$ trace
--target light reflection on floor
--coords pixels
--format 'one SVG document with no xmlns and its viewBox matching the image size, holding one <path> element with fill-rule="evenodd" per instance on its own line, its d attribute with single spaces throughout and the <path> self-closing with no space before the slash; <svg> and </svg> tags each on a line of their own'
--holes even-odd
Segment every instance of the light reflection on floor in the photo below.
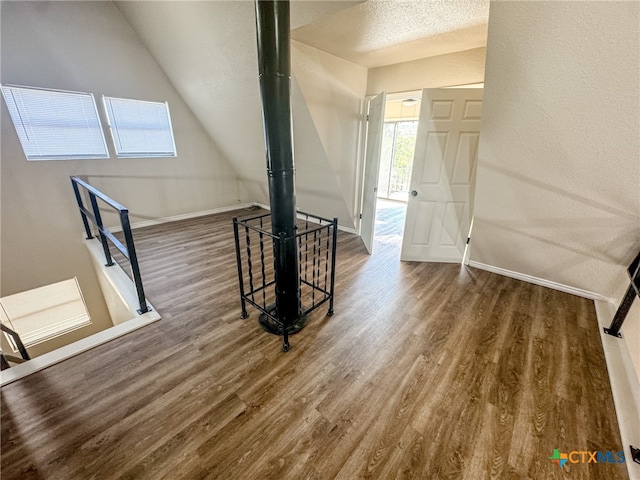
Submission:
<svg viewBox="0 0 640 480">
<path fill-rule="evenodd" d="M 402 240 L 402 236 L 406 211 L 406 203 L 378 198 L 377 200 L 374 239 L 374 256 L 377 249 L 383 248 L 386 250 L 397 249 L 397 256 L 399 257 Z M 392 252 L 386 252 L 387 255 Z"/>
</svg>

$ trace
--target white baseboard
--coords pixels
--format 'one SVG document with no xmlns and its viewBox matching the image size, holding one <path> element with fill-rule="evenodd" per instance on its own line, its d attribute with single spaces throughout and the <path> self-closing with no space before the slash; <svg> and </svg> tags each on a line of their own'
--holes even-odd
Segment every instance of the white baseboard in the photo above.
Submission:
<svg viewBox="0 0 640 480">
<path fill-rule="evenodd" d="M 356 229 L 355 228 L 351 228 L 339 225 L 338 226 L 338 230 L 353 234 L 358 234 Z"/>
<path fill-rule="evenodd" d="M 471 260 L 468 264 L 468 266 L 495 273 L 512 278 L 545 287 L 582 297 L 597 301 L 612 302 L 612 299 L 596 293 L 584 290 L 579 288 L 558 283 L 552 281 L 513 271 L 485 264 Z"/>
<path fill-rule="evenodd" d="M 230 206 L 229 206 L 182 214 L 166 217 L 138 222 L 131 223 L 131 228 L 134 229 L 158 225 L 176 221 L 185 220 L 210 215 L 228 212 L 230 211 L 249 208 L 255 204 L 251 203 L 242 203 Z M 122 227 L 120 225 L 108 228 L 112 232 L 118 232 L 122 231 Z"/>
<path fill-rule="evenodd" d="M 637 375 L 625 340 L 604 333 L 603 328 L 609 326 L 616 311 L 616 305 L 610 302 L 596 301 L 595 303 L 600 333 L 608 371 L 621 438 L 625 454 L 625 458 L 630 480 L 640 480 L 640 465 L 635 463 L 631 458 L 630 445 L 640 448 L 640 382 Z"/>
</svg>

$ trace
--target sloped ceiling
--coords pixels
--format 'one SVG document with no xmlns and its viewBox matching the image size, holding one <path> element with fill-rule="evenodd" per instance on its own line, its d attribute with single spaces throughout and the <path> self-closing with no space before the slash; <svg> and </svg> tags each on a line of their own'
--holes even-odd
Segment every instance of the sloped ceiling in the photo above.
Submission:
<svg viewBox="0 0 640 480">
<path fill-rule="evenodd" d="M 117 7 L 158 63 L 214 141 L 232 165 L 245 189 L 244 196 L 246 200 L 268 203 L 268 193 L 266 185 L 266 171 L 257 67 L 254 2 L 250 1 L 228 1 L 128 2 L 116 2 Z M 316 2 L 304 1 L 291 4 L 292 25 L 298 26 L 322 16 L 333 13 L 338 9 L 349 7 L 359 2 Z M 328 193 L 340 197 L 339 191 Z"/>
<path fill-rule="evenodd" d="M 254 2 L 249 0 L 239 1 L 217 1 L 157 1 L 115 2 L 117 7 L 237 173 L 241 186 L 240 194 L 244 200 L 268 203 L 260 100 L 257 73 Z M 467 2 L 383 1 L 305 1 L 291 1 L 291 23 L 293 38 L 362 66 L 385 64 L 475 47 L 486 40 L 488 0 L 471 0 Z M 294 111 L 311 113 L 294 118 L 296 168 L 302 169 L 307 161 L 333 172 L 336 178 L 322 187 L 327 198 L 343 198 L 342 205 L 332 216 L 339 216 L 342 225 L 353 227 L 356 214 L 347 183 L 356 178 L 340 179 L 341 171 L 353 172 L 358 158 L 348 159 L 353 164 L 346 169 L 336 167 L 336 160 L 325 149 L 323 162 L 308 142 L 300 142 L 297 137 L 310 137 L 306 129 L 313 129 L 319 112 L 305 110 L 294 104 Z M 311 177 L 299 176 L 298 182 L 299 199 L 305 200 L 304 193 L 318 188 Z"/>
<path fill-rule="evenodd" d="M 250 190 L 249 197 L 263 202 L 267 201 L 263 164 L 264 152 L 263 137 L 252 132 L 260 132 L 262 128 L 257 73 L 254 11 L 252 2 L 125 2 L 116 2 L 117 7 L 151 53 L 195 115 L 232 165 L 243 185 Z"/>
</svg>

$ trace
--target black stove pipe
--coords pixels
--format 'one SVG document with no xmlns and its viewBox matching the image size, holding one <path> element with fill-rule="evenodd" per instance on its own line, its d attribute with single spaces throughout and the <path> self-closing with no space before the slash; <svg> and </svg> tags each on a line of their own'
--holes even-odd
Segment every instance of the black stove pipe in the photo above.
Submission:
<svg viewBox="0 0 640 480">
<path fill-rule="evenodd" d="M 290 91 L 290 13 L 288 0 L 256 0 L 256 17 L 259 75 L 261 96 L 272 226 L 272 233 L 281 239 L 275 242 L 276 306 L 278 318 L 284 325 L 284 337 L 283 350 L 288 350 L 287 327 L 295 322 L 299 316 L 300 300 L 297 248 L 295 238 L 296 209 L 295 188 L 295 172 L 293 154 L 293 140 Z"/>
</svg>

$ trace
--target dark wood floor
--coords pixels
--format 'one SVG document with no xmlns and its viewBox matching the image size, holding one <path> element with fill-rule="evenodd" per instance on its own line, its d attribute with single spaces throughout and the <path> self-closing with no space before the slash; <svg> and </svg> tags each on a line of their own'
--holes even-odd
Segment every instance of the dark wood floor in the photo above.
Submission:
<svg viewBox="0 0 640 480">
<path fill-rule="evenodd" d="M 548 459 L 554 450 L 622 450 L 593 305 L 587 300 L 459 265 L 399 262 L 397 256 L 383 254 L 383 243 L 373 256 L 367 255 L 358 237 L 340 232 L 335 316 L 325 317 L 326 308 L 314 313 L 308 327 L 292 338 L 292 351 L 280 353 L 280 339 L 260 331 L 254 311 L 247 320 L 240 320 L 230 213 L 135 231 L 146 289 L 153 304 L 164 315 L 160 322 L 2 388 L 1 439 L 1 479 L 309 479 L 405 478 L 428 479 L 627 479 L 624 465 L 578 464 L 560 468 Z"/>
</svg>

